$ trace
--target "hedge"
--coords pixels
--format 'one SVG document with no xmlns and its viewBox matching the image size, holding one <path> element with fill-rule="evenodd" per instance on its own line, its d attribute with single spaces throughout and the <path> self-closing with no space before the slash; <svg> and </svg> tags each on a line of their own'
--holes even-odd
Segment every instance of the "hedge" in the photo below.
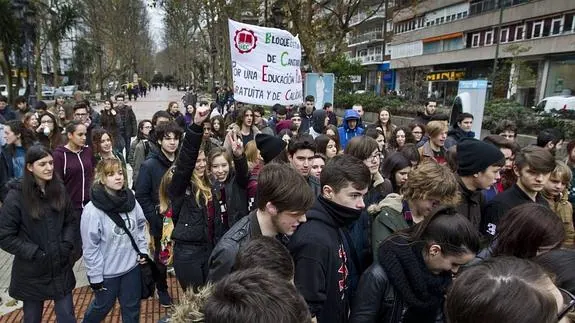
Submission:
<svg viewBox="0 0 575 323">
<path fill-rule="evenodd" d="M 517 124 L 519 133 L 529 135 L 536 135 L 542 130 L 550 128 L 557 128 L 564 132 L 566 138 L 570 138 L 575 139 L 575 111 L 547 113 L 538 113 L 530 108 L 527 108 L 512 100 L 502 99 L 495 99 L 487 102 L 485 108 L 482 128 L 492 130 L 498 122 L 505 119 L 513 121 Z M 372 93 L 367 93 L 363 94 L 337 94 L 335 98 L 335 108 L 349 109 L 355 104 L 361 104 L 366 112 L 373 112 L 377 113 L 381 108 L 387 108 L 392 115 L 411 117 L 415 117 L 418 111 L 422 111 L 423 105 L 421 102 L 411 102 L 399 96 L 377 96 Z M 438 107 L 438 113 L 450 114 L 450 107 Z"/>
</svg>

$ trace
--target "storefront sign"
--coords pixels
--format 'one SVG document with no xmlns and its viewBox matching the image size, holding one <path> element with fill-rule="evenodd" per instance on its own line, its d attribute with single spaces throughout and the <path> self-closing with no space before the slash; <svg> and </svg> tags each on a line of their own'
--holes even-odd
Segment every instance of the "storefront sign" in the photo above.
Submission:
<svg viewBox="0 0 575 323">
<path fill-rule="evenodd" d="M 428 81 L 458 81 L 465 78 L 465 70 L 449 70 L 445 71 L 433 71 L 426 74 L 425 80 Z"/>
<path fill-rule="evenodd" d="M 256 26 L 237 22 L 228 19 L 234 89 L 234 99 L 240 102 L 270 106 L 278 103 L 284 105 L 299 104 L 303 102 L 302 74 L 300 69 L 301 61 L 301 44 L 297 37 L 284 30 Z"/>
</svg>

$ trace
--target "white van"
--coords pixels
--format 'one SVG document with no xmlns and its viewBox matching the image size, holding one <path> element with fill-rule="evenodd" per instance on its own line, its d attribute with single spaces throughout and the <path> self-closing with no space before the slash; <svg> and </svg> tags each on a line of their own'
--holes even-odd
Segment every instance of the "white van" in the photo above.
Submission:
<svg viewBox="0 0 575 323">
<path fill-rule="evenodd" d="M 552 96 L 543 99 L 534 107 L 533 107 L 536 111 L 541 112 L 549 113 L 555 110 L 558 112 L 566 110 L 575 110 L 575 96 Z"/>
</svg>

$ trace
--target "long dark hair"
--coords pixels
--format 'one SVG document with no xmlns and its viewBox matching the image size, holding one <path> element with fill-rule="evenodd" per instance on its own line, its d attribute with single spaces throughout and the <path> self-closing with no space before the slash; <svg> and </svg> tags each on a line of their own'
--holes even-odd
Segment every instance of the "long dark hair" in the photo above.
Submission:
<svg viewBox="0 0 575 323">
<path fill-rule="evenodd" d="M 26 128 L 23 122 L 18 120 L 11 120 L 6 123 L 6 126 L 10 127 L 10 130 L 16 135 L 20 135 L 21 144 L 23 148 L 27 150 L 27 149 L 33 145 L 36 139 L 35 136 L 34 131 L 30 130 L 31 129 Z M 13 154 L 14 154 L 16 147 L 14 144 L 9 144 L 7 148 Z"/>
<path fill-rule="evenodd" d="M 110 110 L 102 109 L 100 115 L 101 115 L 101 119 L 100 119 L 102 127 L 110 131 L 113 131 L 118 128 L 117 120 L 116 118 L 117 114 L 115 115 L 111 112 L 115 110 L 114 109 L 111 100 L 106 100 L 110 102 L 111 106 Z"/>
<path fill-rule="evenodd" d="M 399 188 L 397 185 L 395 177 L 395 173 L 400 170 L 412 166 L 411 161 L 406 158 L 401 152 L 396 152 L 386 158 L 382 166 L 382 174 L 381 174 L 384 178 L 388 178 L 391 182 L 393 187 L 394 192 L 398 192 Z"/>
<path fill-rule="evenodd" d="M 514 256 L 520 258 L 531 258 L 535 257 L 541 247 L 554 248 L 559 248 L 565 237 L 565 232 L 563 224 L 560 218 L 548 207 L 534 203 L 527 203 L 515 207 L 508 211 L 497 226 L 497 232 L 493 249 L 493 256 Z"/>
<path fill-rule="evenodd" d="M 107 130 L 103 128 L 97 128 L 99 129 L 94 129 L 92 133 L 92 147 L 94 155 L 95 156 L 99 155 L 101 153 L 101 149 L 100 145 L 102 140 L 103 135 L 108 135 L 112 144 L 112 148 L 114 143 L 114 138 L 112 134 Z"/>
<path fill-rule="evenodd" d="M 141 139 L 147 139 L 145 135 L 143 134 L 142 130 L 145 125 L 145 123 L 150 123 L 152 126 L 152 130 L 151 128 L 150 133 L 153 129 L 153 125 L 152 121 L 148 119 L 144 119 L 139 122 L 138 125 L 137 139 L 143 140 Z"/>
<path fill-rule="evenodd" d="M 481 243 L 480 236 L 477 230 L 466 217 L 460 214 L 453 207 L 439 207 L 434 210 L 431 215 L 427 217 L 420 223 L 405 231 L 397 234 L 403 235 L 410 242 L 422 246 L 426 253 L 432 244 L 436 244 L 441 246 L 442 253 L 446 256 L 452 255 L 456 256 L 470 252 L 477 253 L 480 249 Z"/>
<path fill-rule="evenodd" d="M 42 210 L 41 201 L 43 200 L 47 201 L 51 208 L 58 212 L 62 211 L 65 207 L 68 198 L 63 185 L 59 178 L 57 178 L 55 173 L 52 179 L 46 182 L 44 195 L 42 194 L 38 187 L 33 173 L 28 170 L 28 166 L 41 159 L 52 155 L 48 149 L 42 145 L 32 145 L 27 151 L 25 159 L 25 165 L 24 174 L 22 182 L 22 189 L 23 195 L 26 199 L 26 202 L 24 206 L 29 215 L 34 219 L 39 219 L 42 213 L 47 211 Z"/>
<path fill-rule="evenodd" d="M 226 129 L 224 123 L 225 123 L 224 119 L 221 115 L 217 115 L 213 117 L 212 117 L 210 121 L 212 129 L 213 132 L 218 139 L 224 140 L 226 135 Z M 214 126 L 213 125 L 216 120 L 219 121 L 220 127 L 221 128 L 217 131 L 214 130 Z"/>
<path fill-rule="evenodd" d="M 40 124 L 43 117 L 47 116 L 48 117 L 52 120 L 54 127 L 52 131 L 49 136 L 44 136 L 48 138 L 49 142 L 47 148 L 51 149 L 55 149 L 55 148 L 64 144 L 65 144 L 64 136 L 62 134 L 62 129 L 59 124 L 56 116 L 53 114 L 49 112 L 45 112 L 40 115 L 38 120 Z"/>
</svg>

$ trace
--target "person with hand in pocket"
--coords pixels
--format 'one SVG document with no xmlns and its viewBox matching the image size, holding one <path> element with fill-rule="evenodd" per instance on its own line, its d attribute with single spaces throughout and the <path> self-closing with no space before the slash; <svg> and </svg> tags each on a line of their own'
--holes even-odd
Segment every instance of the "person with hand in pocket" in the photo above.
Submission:
<svg viewBox="0 0 575 323">
<path fill-rule="evenodd" d="M 75 322 L 72 291 L 76 284 L 71 256 L 77 234 L 76 218 L 73 213 L 73 208 L 63 183 L 54 174 L 54 164 L 52 155 L 46 147 L 38 144 L 30 147 L 26 152 L 23 178 L 7 183 L 9 190 L 0 214 L 0 248 L 14 255 L 9 292 L 10 297 L 23 301 L 23 323 L 41 323 L 45 300 L 54 300 L 57 322 L 68 323 Z"/>
<path fill-rule="evenodd" d="M 82 214 L 80 229 L 82 238 L 84 262 L 89 282 L 94 293 L 94 297 L 85 314 L 83 323 L 102 322 L 114 305 L 117 298 L 119 299 L 122 319 L 123 323 L 139 322 L 141 295 L 141 269 L 140 264 L 146 263 L 148 256 L 148 248 L 145 234 L 146 226 L 146 218 L 132 191 L 128 189 L 124 177 L 122 163 L 117 159 L 102 159 L 96 167 L 94 183 L 91 192 L 91 202 L 86 205 Z M 136 251 L 126 230 L 130 233 L 137 245 L 139 252 Z M 124 222 L 123 226 L 117 225 L 113 218 L 120 219 Z"/>
</svg>

